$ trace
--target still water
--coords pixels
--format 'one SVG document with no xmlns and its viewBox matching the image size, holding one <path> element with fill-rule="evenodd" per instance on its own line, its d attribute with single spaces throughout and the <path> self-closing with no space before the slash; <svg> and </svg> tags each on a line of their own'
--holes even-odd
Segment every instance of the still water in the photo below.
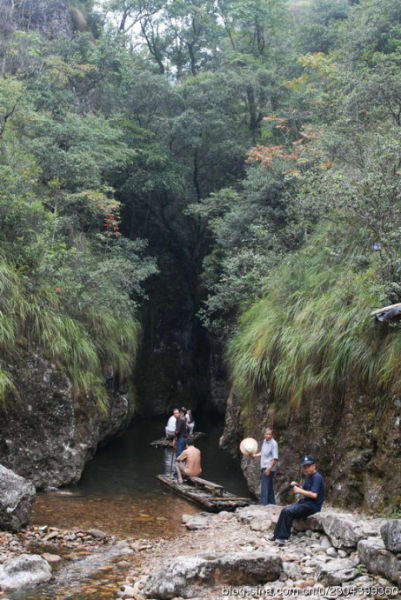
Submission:
<svg viewBox="0 0 401 600">
<path fill-rule="evenodd" d="M 164 432 L 164 422 L 150 421 L 137 421 L 128 430 L 125 435 L 99 450 L 95 458 L 87 466 L 78 486 L 57 493 L 39 494 L 36 499 L 30 523 L 37 525 L 47 525 L 67 529 L 78 527 L 83 529 L 98 528 L 119 538 L 137 538 L 172 537 L 182 531 L 181 514 L 200 511 L 198 507 L 161 488 L 155 477 L 158 473 L 169 472 L 171 461 L 171 450 L 149 447 L 150 442 L 161 437 Z M 33 589 L 13 593 L 8 596 L 10 600 L 115 600 L 116 591 L 121 584 L 129 567 L 111 556 L 100 558 L 95 555 L 67 564 L 54 573 L 55 577 L 51 582 Z M 237 462 L 218 448 L 218 440 L 223 428 L 222 422 L 202 423 L 199 429 L 208 433 L 196 443 L 202 453 L 203 477 L 223 484 L 226 489 L 238 495 L 248 495 L 246 485 Z M 134 555 L 125 557 L 134 562 L 139 559 Z"/>
<path fill-rule="evenodd" d="M 171 453 L 169 449 L 151 447 L 148 443 L 163 436 L 165 422 L 153 421 L 136 421 L 128 430 L 125 435 L 99 450 L 94 460 L 88 463 L 78 486 L 59 493 L 39 494 L 34 506 L 31 519 L 32 524 L 53 526 L 67 529 L 75 526 L 84 529 L 95 527 L 118 537 L 168 537 L 180 530 L 181 516 L 184 512 L 191 513 L 200 509 L 168 491 L 163 490 L 154 475 L 170 471 Z M 237 461 L 218 448 L 218 440 L 223 428 L 222 422 L 205 422 L 198 427 L 208 434 L 196 442 L 202 453 L 202 477 L 222 484 L 227 490 L 239 495 L 248 495 L 247 488 Z"/>
</svg>

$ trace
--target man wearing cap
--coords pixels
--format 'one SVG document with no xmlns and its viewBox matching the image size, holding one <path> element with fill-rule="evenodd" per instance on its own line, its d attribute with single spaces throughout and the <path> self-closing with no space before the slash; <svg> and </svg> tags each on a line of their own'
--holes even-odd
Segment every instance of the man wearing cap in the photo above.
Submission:
<svg viewBox="0 0 401 600">
<path fill-rule="evenodd" d="M 325 485 L 323 477 L 317 470 L 314 458 L 310 455 L 304 455 L 301 464 L 304 472 L 307 477 L 302 487 L 295 481 L 291 482 L 294 494 L 302 497 L 299 501 L 282 509 L 271 540 L 280 543 L 284 543 L 290 536 L 293 519 L 306 517 L 320 511 L 324 500 L 325 492 Z"/>
</svg>

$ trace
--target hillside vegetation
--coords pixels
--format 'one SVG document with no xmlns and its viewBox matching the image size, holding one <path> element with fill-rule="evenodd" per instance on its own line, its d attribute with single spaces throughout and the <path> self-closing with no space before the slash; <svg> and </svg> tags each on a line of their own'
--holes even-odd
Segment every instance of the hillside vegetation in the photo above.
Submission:
<svg viewBox="0 0 401 600">
<path fill-rule="evenodd" d="M 107 373 L 123 379 L 132 375 L 143 323 L 141 377 L 165 382 L 165 387 L 154 394 L 170 402 L 185 388 L 188 397 L 205 396 L 199 380 L 209 368 L 210 347 L 226 346 L 234 384 L 245 404 L 264 386 L 273 386 L 279 400 L 297 407 L 312 389 L 325 389 L 334 394 L 351 379 L 365 380 L 382 391 L 398 391 L 398 348 L 401 338 L 398 323 L 371 327 L 370 310 L 401 299 L 400 231 L 401 123 L 401 9 L 398 1 L 313 0 L 306 2 L 243 0 L 196 1 L 122 0 L 63 2 L 65 21 L 56 20 L 50 3 L 4 2 L 0 49 L 0 194 L 1 330 L 1 396 L 18 395 L 16 372 L 20 356 L 39 349 L 71 374 L 77 395 L 91 393 L 104 402 Z"/>
</svg>

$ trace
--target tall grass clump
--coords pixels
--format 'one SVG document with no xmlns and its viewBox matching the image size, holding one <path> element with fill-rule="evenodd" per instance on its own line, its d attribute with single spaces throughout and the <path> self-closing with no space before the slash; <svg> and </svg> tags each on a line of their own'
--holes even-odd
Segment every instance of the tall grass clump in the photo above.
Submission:
<svg viewBox="0 0 401 600">
<path fill-rule="evenodd" d="M 39 350 L 42 355 L 58 364 L 59 368 L 63 369 L 72 381 L 75 398 L 89 395 L 95 398 L 100 409 L 107 409 L 107 396 L 106 381 L 110 374 L 121 379 L 128 377 L 132 373 L 140 335 L 140 327 L 135 319 L 127 298 L 120 306 L 116 303 L 114 307 L 102 306 L 100 302 L 85 305 L 83 309 L 72 314 L 64 305 L 62 291 L 46 285 L 32 292 L 29 277 L 18 272 L 15 267 L 4 258 L 0 258 L 0 385 L 0 401 L 5 405 L 6 398 L 11 395 L 18 396 L 18 366 L 22 357 Z M 103 279 L 102 284 L 103 294 L 107 297 L 111 284 Z"/>
<path fill-rule="evenodd" d="M 362 267 L 349 255 L 343 259 L 325 243 L 326 231 L 319 234 L 303 249 L 289 258 L 272 274 L 267 282 L 263 298 L 244 311 L 241 318 L 238 331 L 229 344 L 228 353 L 234 386 L 244 403 L 249 402 L 263 389 L 272 388 L 276 401 L 284 402 L 296 408 L 302 404 L 303 398 L 315 391 L 331 394 L 351 382 L 371 383 L 378 391 L 401 389 L 399 362 L 401 347 L 401 326 L 397 324 L 374 324 L 370 315 L 372 310 L 381 306 L 386 300 L 384 288 L 372 264 Z"/>
</svg>

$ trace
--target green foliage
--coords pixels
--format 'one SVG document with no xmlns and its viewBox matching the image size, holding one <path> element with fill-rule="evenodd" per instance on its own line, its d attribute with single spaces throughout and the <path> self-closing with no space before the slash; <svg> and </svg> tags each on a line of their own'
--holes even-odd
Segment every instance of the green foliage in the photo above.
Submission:
<svg viewBox="0 0 401 600">
<path fill-rule="evenodd" d="M 276 401 L 290 402 L 293 407 L 299 407 L 305 395 L 317 392 L 325 394 L 340 394 L 345 387 L 356 381 L 374 385 L 376 390 L 398 392 L 400 384 L 396 357 L 401 343 L 401 331 L 399 326 L 372 326 L 370 315 L 372 308 L 380 306 L 386 298 L 385 291 L 374 271 L 374 266 L 362 271 L 353 267 L 353 256 L 334 251 L 332 244 L 340 231 L 324 228 L 298 253 L 288 257 L 266 282 L 264 297 L 243 314 L 238 332 L 229 344 L 229 354 L 235 387 L 244 399 L 252 399 L 257 390 L 272 387 Z"/>
</svg>

